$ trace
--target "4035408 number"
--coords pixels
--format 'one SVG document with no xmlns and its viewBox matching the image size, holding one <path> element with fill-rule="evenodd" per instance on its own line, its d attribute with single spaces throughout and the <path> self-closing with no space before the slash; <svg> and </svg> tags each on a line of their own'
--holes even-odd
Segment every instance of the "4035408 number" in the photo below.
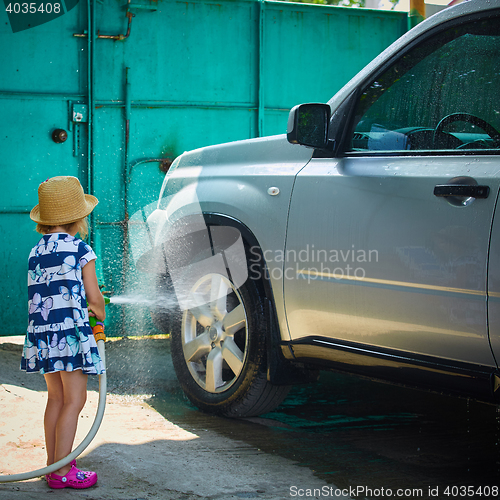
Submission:
<svg viewBox="0 0 500 500">
<path fill-rule="evenodd" d="M 62 7 L 61 3 L 56 3 L 48 2 L 39 4 L 32 2 L 30 3 L 9 3 L 6 7 L 6 12 L 13 14 L 58 14 L 62 13 Z"/>
</svg>

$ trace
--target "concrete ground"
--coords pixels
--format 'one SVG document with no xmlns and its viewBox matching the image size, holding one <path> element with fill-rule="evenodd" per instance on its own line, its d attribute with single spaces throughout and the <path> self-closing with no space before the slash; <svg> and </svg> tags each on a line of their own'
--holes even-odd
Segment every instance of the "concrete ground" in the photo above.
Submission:
<svg viewBox="0 0 500 500">
<path fill-rule="evenodd" d="M 207 499 L 243 499 L 252 498 L 270 500 L 298 497 L 303 498 L 317 498 L 312 489 L 333 492 L 334 487 L 317 478 L 311 470 L 279 456 L 267 454 L 241 441 L 223 436 L 210 429 L 196 434 L 172 422 L 146 402 L 157 391 L 168 391 L 178 387 L 170 360 L 168 339 L 124 339 L 105 343 L 108 369 L 108 395 L 105 417 L 96 438 L 78 460 L 79 468 L 97 471 L 99 478 L 97 485 L 87 490 L 51 490 L 42 478 L 18 482 L 0 484 L 0 499 L 23 500 L 54 498 L 60 500 L 80 498 L 102 500 L 180 499 L 184 500 Z M 0 476 L 41 468 L 46 464 L 43 433 L 43 415 L 46 399 L 45 383 L 42 375 L 25 373 L 18 370 L 23 337 L 0 337 Z M 98 402 L 97 382 L 93 379 L 89 384 L 88 402 L 80 417 L 77 444 L 83 439 L 92 425 Z M 328 498 L 342 498 L 333 494 Z"/>
</svg>

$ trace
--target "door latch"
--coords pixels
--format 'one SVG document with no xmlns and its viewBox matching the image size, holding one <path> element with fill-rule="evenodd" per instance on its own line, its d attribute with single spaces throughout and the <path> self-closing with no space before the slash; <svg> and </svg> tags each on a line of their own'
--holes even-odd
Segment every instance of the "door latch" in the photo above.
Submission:
<svg viewBox="0 0 500 500">
<path fill-rule="evenodd" d="M 479 185 L 450 184 L 445 184 L 443 185 L 436 185 L 434 189 L 434 195 L 438 197 L 462 197 L 480 199 L 486 199 L 489 195 L 490 190 L 489 186 Z"/>
</svg>

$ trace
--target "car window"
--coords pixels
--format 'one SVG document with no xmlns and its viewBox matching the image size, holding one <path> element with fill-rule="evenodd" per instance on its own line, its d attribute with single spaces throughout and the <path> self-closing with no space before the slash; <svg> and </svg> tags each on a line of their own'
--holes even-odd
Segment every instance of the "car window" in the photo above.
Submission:
<svg viewBox="0 0 500 500">
<path fill-rule="evenodd" d="M 442 150 L 458 152 L 485 150 L 494 153 L 500 153 L 500 17 L 491 17 L 487 19 L 453 27 L 429 38 L 410 50 L 370 83 L 360 94 L 355 111 L 354 126 L 349 137 L 348 151 L 361 153 L 383 151 L 430 151 Z"/>
</svg>

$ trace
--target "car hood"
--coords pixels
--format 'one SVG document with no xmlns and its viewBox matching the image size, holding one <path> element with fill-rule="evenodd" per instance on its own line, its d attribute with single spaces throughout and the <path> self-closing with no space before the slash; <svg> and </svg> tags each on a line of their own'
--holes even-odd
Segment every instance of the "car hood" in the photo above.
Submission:
<svg viewBox="0 0 500 500">
<path fill-rule="evenodd" d="M 231 142 L 202 148 L 184 153 L 169 172 L 173 176 L 176 170 L 203 166 L 202 175 L 209 175 L 206 169 L 211 167 L 229 165 L 236 167 L 240 165 L 248 169 L 257 167 L 276 168 L 281 169 L 287 165 L 294 165 L 295 168 L 303 166 L 311 159 L 314 150 L 302 146 L 289 144 L 285 134 L 281 135 Z"/>
</svg>

